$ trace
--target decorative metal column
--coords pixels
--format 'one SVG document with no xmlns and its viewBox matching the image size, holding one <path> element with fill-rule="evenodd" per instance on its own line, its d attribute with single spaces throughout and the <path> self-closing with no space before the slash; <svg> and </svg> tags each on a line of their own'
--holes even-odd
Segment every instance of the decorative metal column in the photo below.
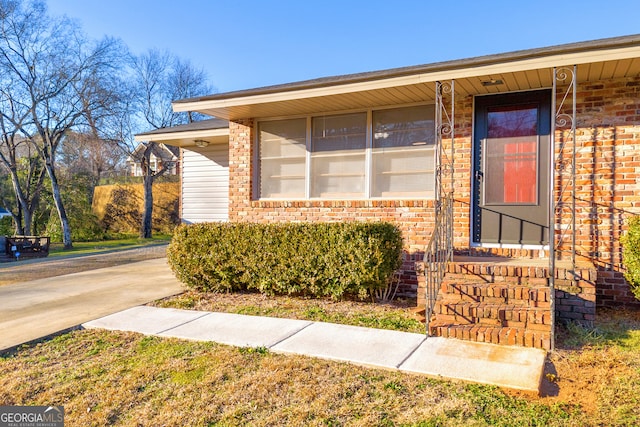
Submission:
<svg viewBox="0 0 640 427">
<path fill-rule="evenodd" d="M 573 68 L 553 68 L 552 110 L 554 114 L 551 126 L 550 160 L 551 158 L 550 181 L 551 189 L 550 193 L 549 232 L 549 260 L 550 292 L 552 325 L 555 326 L 555 294 L 556 260 L 569 260 L 571 264 L 572 281 L 576 282 L 576 189 L 575 185 L 576 177 L 576 118 L 577 68 L 574 64 Z M 555 342 L 554 331 L 552 326 L 551 337 L 551 346 L 553 350 Z M 569 101 L 571 95 L 571 105 L 567 105 Z"/>
<path fill-rule="evenodd" d="M 444 195 L 453 194 L 454 184 L 453 178 L 454 150 L 454 124 L 455 102 L 455 81 L 451 79 L 451 82 L 436 82 L 435 128 L 436 132 L 436 150 L 435 154 L 436 176 L 436 200 L 440 201 Z M 450 140 L 450 146 L 446 147 L 444 142 Z"/>
<path fill-rule="evenodd" d="M 449 83 L 436 82 L 435 129 L 436 135 L 435 160 L 435 215 L 434 228 L 424 256 L 426 290 L 425 300 L 426 334 L 430 335 L 430 322 L 438 295 L 447 269 L 447 264 L 453 259 L 453 224 L 454 154 L 454 80 Z M 444 144 L 450 140 L 448 147 Z"/>
</svg>

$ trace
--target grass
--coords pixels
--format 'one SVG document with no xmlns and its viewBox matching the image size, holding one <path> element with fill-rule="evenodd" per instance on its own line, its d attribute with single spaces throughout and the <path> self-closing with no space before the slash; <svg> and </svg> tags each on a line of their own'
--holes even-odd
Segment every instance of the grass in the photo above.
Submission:
<svg viewBox="0 0 640 427">
<path fill-rule="evenodd" d="M 73 242 L 73 249 L 65 250 L 62 243 L 53 242 L 50 246 L 49 257 L 54 257 L 72 255 L 86 255 L 107 252 L 117 250 L 138 248 L 170 241 L 171 235 L 156 235 L 150 239 L 144 239 L 137 237 L 132 237 L 117 239 L 113 239 L 101 241 L 79 242 Z"/>
<path fill-rule="evenodd" d="M 244 349 L 209 343 L 199 343 L 104 331 L 86 330 L 63 335 L 43 345 L 23 349 L 15 356 L 1 359 L 0 400 L 3 404 L 64 405 L 67 426 L 115 425 L 263 426 L 272 425 L 312 426 L 341 425 L 368 426 L 503 425 L 564 425 L 558 422 L 581 414 L 572 406 L 546 405 L 507 395 L 496 388 L 434 380 L 420 376 L 354 366 L 303 357 L 274 354 L 262 348 Z"/>
<path fill-rule="evenodd" d="M 194 291 L 188 291 L 180 295 L 156 302 L 152 305 L 160 307 L 200 310 L 296 319 L 345 324 L 349 325 L 421 333 L 425 333 L 425 325 L 418 320 L 412 309 L 415 305 L 415 300 L 398 300 L 390 304 L 372 304 L 368 302 L 350 301 L 334 301 L 322 299 L 306 298 L 299 298 L 284 296 L 267 297 L 258 293 L 201 293 Z"/>
<path fill-rule="evenodd" d="M 22 348 L 12 355 L 0 358 L 0 405 L 63 405 L 69 426 L 115 425 L 264 426 L 270 425 L 317 426 L 628 426 L 640 424 L 640 313 L 600 312 L 595 329 L 570 325 L 559 330 L 559 349 L 550 355 L 549 367 L 545 381 L 547 394 L 541 397 L 505 391 L 493 387 L 427 378 L 423 376 L 355 366 L 298 356 L 275 354 L 263 347 L 237 348 L 216 344 L 147 337 L 135 334 L 92 330 L 75 331 L 39 345 Z M 269 298 L 254 294 L 200 294 L 189 292 L 175 298 L 161 301 L 155 305 L 311 319 L 412 331 L 424 328 L 413 323 L 410 301 L 394 306 L 352 302 L 335 302 L 285 297 Z"/>
</svg>

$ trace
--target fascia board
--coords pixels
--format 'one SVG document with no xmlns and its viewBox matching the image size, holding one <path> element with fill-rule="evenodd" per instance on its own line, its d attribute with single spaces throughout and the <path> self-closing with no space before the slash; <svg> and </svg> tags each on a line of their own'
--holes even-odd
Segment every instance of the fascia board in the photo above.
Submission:
<svg viewBox="0 0 640 427">
<path fill-rule="evenodd" d="M 176 132 L 157 133 L 149 134 L 139 134 L 134 136 L 134 140 L 140 142 L 148 141 L 161 142 L 170 140 L 185 139 L 193 139 L 230 136 L 228 127 L 223 129 Z"/>
<path fill-rule="evenodd" d="M 265 103 L 289 101 L 300 99 L 319 97 L 418 84 L 445 80 L 460 79 L 503 73 L 510 73 L 549 68 L 571 66 L 589 63 L 602 62 L 640 57 L 640 45 L 632 47 L 590 51 L 532 58 L 523 60 L 458 68 L 445 69 L 433 72 L 362 82 L 332 85 L 324 87 L 256 95 L 251 95 L 235 98 L 173 103 L 174 112 L 210 110 Z"/>
</svg>

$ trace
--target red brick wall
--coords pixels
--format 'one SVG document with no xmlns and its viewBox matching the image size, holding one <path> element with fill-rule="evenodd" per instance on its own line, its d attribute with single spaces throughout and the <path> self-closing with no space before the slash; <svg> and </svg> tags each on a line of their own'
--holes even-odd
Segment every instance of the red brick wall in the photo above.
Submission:
<svg viewBox="0 0 640 427">
<path fill-rule="evenodd" d="M 576 238 L 578 255 L 594 263 L 599 272 L 597 280 L 597 305 L 602 306 L 634 306 L 640 308 L 640 303 L 632 296 L 623 277 L 622 250 L 619 241 L 626 229 L 626 219 L 631 215 L 640 214 L 640 77 L 610 81 L 590 82 L 577 86 L 577 132 L 578 143 L 576 189 L 577 193 Z"/>
<path fill-rule="evenodd" d="M 579 84 L 577 95 L 577 112 L 578 159 L 576 188 L 578 195 L 576 240 L 580 256 L 594 263 L 601 273 L 598 277 L 597 302 L 602 306 L 630 305 L 640 307 L 639 303 L 630 294 L 622 276 L 621 250 L 619 239 L 625 229 L 625 219 L 631 214 L 640 214 L 640 77 L 635 78 Z M 230 122 L 230 154 L 229 167 L 230 193 L 229 220 L 235 221 L 275 222 L 292 221 L 330 221 L 353 220 L 388 221 L 396 223 L 404 233 L 405 251 L 402 279 L 405 285 L 403 292 L 407 294 L 415 293 L 417 282 L 413 262 L 420 260 L 433 226 L 433 200 L 295 201 L 257 201 L 253 196 L 253 179 L 255 175 L 253 121 Z M 456 97 L 455 135 L 455 168 L 454 173 L 455 203 L 454 245 L 462 249 L 469 247 L 471 185 L 473 96 Z M 558 132 L 557 139 L 565 137 L 567 133 Z M 514 251 L 519 255 L 527 255 L 526 251 Z"/>
</svg>

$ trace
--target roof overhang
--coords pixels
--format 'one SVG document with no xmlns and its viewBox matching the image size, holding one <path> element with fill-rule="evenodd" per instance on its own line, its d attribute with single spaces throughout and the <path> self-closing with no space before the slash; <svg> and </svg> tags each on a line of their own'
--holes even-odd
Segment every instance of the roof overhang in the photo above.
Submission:
<svg viewBox="0 0 640 427">
<path fill-rule="evenodd" d="M 377 106 L 423 102 L 435 99 L 435 82 L 456 79 L 456 95 L 476 95 L 537 89 L 551 87 L 553 82 L 553 68 L 578 66 L 577 78 L 579 82 L 638 76 L 640 72 L 640 35 L 629 36 L 493 55 L 454 61 L 382 71 L 325 78 L 249 90 L 232 92 L 176 101 L 172 104 L 175 112 L 194 111 L 229 120 L 297 115 L 373 107 Z M 486 85 L 482 82 L 502 80 L 502 85 Z"/>
<path fill-rule="evenodd" d="M 198 146 L 205 146 L 211 144 L 227 144 L 229 139 L 229 131 L 228 122 L 224 120 L 215 119 L 211 119 L 168 128 L 164 128 L 140 134 L 135 135 L 135 140 L 140 142 L 149 141 L 162 143 L 169 145 L 186 148 L 192 148 Z"/>
</svg>

